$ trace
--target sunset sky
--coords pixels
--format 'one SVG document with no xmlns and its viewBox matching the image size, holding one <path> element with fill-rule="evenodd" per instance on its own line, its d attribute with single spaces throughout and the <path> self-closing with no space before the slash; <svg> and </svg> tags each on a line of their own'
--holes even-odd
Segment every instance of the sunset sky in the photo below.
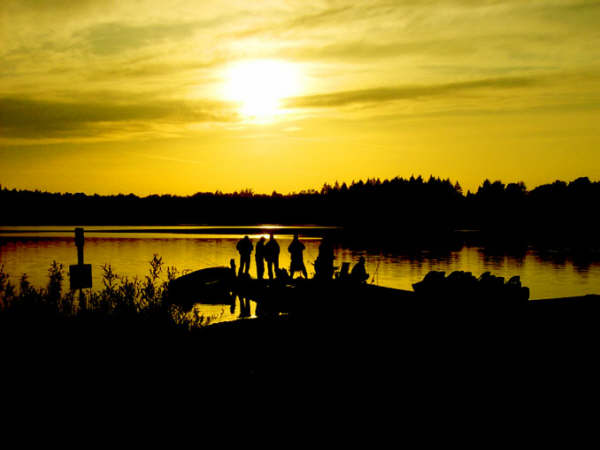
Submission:
<svg viewBox="0 0 600 450">
<path fill-rule="evenodd" d="M 95 193 L 164 193 L 187 194 L 202 191 L 253 189 L 258 192 L 287 192 L 319 187 L 325 182 L 430 174 L 451 179 L 474 191 L 485 178 L 524 182 L 531 187 L 557 179 L 570 180 L 583 175 L 600 180 L 600 0 L 500 0 L 248 1 L 80 0 L 76 1 L 2 0 L 0 4 L 0 185 L 11 188 Z"/>
</svg>

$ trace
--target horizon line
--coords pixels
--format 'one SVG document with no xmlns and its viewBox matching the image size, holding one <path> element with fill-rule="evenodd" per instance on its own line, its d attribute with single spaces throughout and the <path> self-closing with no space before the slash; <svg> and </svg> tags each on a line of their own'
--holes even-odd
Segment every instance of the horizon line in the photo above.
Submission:
<svg viewBox="0 0 600 450">
<path fill-rule="evenodd" d="M 69 194 L 73 195 L 82 194 L 88 196 L 128 196 L 133 195 L 139 198 L 143 198 L 155 196 L 191 197 L 198 194 L 229 195 L 251 194 L 253 196 L 273 196 L 273 194 L 285 196 L 289 196 L 315 192 L 320 193 L 325 186 L 333 187 L 337 184 L 340 187 L 344 185 L 348 187 L 361 182 L 365 184 L 373 180 L 383 182 L 397 179 L 410 181 L 410 178 L 415 179 L 421 178 L 424 183 L 428 182 L 431 178 L 442 181 L 448 181 L 454 186 L 458 183 L 462 190 L 462 185 L 459 180 L 454 181 L 449 177 L 444 178 L 430 174 L 427 178 L 420 174 L 416 175 L 412 174 L 409 178 L 399 175 L 391 178 L 371 177 L 354 179 L 350 182 L 337 180 L 333 182 L 325 182 L 318 188 L 306 188 L 298 191 L 278 192 L 275 188 L 270 192 L 259 192 L 250 187 L 241 188 L 238 190 L 227 192 L 217 189 L 213 191 L 197 191 L 188 194 L 162 193 L 157 192 L 145 194 L 130 192 L 106 193 L 78 191 L 53 191 L 43 190 L 39 188 L 26 188 L 8 187 L 0 182 L 0 191 L 37 192 L 49 194 L 57 194 L 62 195 Z M 523 180 L 506 182 L 498 179 L 492 181 L 490 178 L 485 178 L 479 183 L 478 189 L 487 181 L 491 183 L 499 182 L 505 185 L 523 183 L 527 192 L 539 187 L 552 184 L 558 182 L 563 182 L 568 184 L 578 179 L 587 178 L 591 183 L 600 182 L 600 179 L 594 180 L 585 175 L 576 177 L 569 181 L 558 179 L 537 185 L 530 189 Z M 475 193 L 476 191 L 468 190 L 462 194 Z"/>
</svg>

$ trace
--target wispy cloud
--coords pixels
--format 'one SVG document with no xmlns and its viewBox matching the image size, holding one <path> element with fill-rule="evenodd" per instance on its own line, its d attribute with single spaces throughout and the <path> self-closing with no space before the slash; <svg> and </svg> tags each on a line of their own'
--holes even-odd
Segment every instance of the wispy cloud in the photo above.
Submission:
<svg viewBox="0 0 600 450">
<path fill-rule="evenodd" d="M 228 60 L 224 59 L 214 59 L 206 62 L 199 61 L 175 60 L 166 62 L 153 62 L 138 64 L 127 65 L 125 64 L 116 66 L 100 68 L 89 73 L 88 80 L 106 80 L 118 78 L 143 78 L 162 77 L 175 74 L 181 74 L 189 71 L 204 70 L 213 68 L 223 64 Z"/>
<path fill-rule="evenodd" d="M 110 55 L 133 49 L 137 49 L 166 41 L 175 41 L 190 37 L 202 24 L 195 22 L 179 22 L 170 24 L 156 23 L 141 25 L 131 25 L 119 22 L 97 24 L 76 33 L 75 37 L 94 54 L 101 55 Z"/>
<path fill-rule="evenodd" d="M 159 100 L 151 100 L 128 103 L 103 101 L 84 101 L 74 102 L 37 100 L 22 98 L 6 98 L 0 98 L 0 133 L 4 136 L 27 138 L 69 137 L 99 135 L 106 132 L 108 124 L 110 129 L 128 123 L 147 123 L 149 130 L 152 124 L 160 123 L 167 124 L 187 124 L 203 122 L 232 122 L 238 120 L 237 114 L 227 104 L 209 101 Z"/>
<path fill-rule="evenodd" d="M 265 35 L 275 35 L 292 32 L 296 31 L 300 29 L 315 28 L 339 19 L 354 8 L 350 5 L 341 7 L 323 9 L 316 12 L 277 19 L 271 19 L 260 25 L 256 26 L 245 27 L 240 30 L 227 34 L 228 37 L 237 39 Z"/>
<path fill-rule="evenodd" d="M 507 89 L 527 87 L 540 83 L 536 78 L 515 77 L 491 78 L 461 82 L 431 85 L 419 85 L 384 87 L 345 91 L 291 98 L 286 100 L 286 106 L 292 108 L 324 108 L 339 107 L 356 104 L 371 104 L 427 97 L 455 95 L 462 92 L 488 89 Z"/>
</svg>

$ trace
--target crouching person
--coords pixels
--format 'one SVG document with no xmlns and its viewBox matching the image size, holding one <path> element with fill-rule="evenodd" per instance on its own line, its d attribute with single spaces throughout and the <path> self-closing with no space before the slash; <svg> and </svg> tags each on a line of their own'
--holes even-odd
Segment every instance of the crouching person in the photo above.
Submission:
<svg viewBox="0 0 600 450">
<path fill-rule="evenodd" d="M 365 258 L 361 256 L 358 263 L 354 266 L 351 272 L 350 276 L 350 280 L 357 283 L 365 283 L 368 279 L 370 275 L 366 272 L 365 263 Z"/>
</svg>

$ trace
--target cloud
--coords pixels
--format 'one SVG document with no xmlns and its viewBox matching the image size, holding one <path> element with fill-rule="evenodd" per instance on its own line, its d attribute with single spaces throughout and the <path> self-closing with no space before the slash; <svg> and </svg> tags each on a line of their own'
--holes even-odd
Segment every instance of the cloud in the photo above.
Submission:
<svg viewBox="0 0 600 450">
<path fill-rule="evenodd" d="M 274 15 L 275 19 L 269 20 L 258 26 L 249 26 L 244 29 L 229 33 L 226 36 L 240 39 L 268 35 L 277 35 L 284 34 L 295 31 L 316 28 L 333 23 L 338 23 L 344 19 L 349 19 L 349 13 L 355 8 L 351 5 L 339 7 L 322 9 L 316 12 L 284 17 L 278 19 L 279 15 Z"/>
<path fill-rule="evenodd" d="M 255 4 L 232 0 L 226 9 L 217 3 L 180 1 L 168 7 L 157 0 L 140 3 L 113 2 L 113 8 L 106 8 L 101 0 L 44 2 L 33 0 L 7 1 L 0 5 L 0 42 L 0 58 L 6 63 L 0 70 L 0 132 L 4 135 L 72 135 L 85 132 L 102 133 L 103 124 L 148 123 L 224 122 L 237 119 L 231 106 L 224 104 L 163 99 L 197 94 L 207 98 L 218 95 L 224 65 L 237 58 L 272 57 L 296 61 L 305 74 L 307 92 L 324 92 L 285 100 L 289 108 L 332 108 L 353 105 L 371 105 L 427 97 L 447 98 L 468 92 L 478 96 L 497 90 L 528 87 L 541 83 L 540 73 L 554 71 L 580 71 L 594 62 L 599 53 L 597 26 L 590 24 L 600 10 L 600 1 L 558 0 L 523 2 L 519 0 L 375 0 L 366 4 L 347 1 L 292 1 Z M 90 92 L 108 89 L 129 92 L 129 97 L 116 99 L 113 92 L 93 97 Z M 49 17 L 39 27 L 40 14 Z M 569 24 L 556 26 L 562 16 Z M 454 82 L 457 78 L 476 81 Z M 598 89 L 588 86 L 588 93 Z"/>
<path fill-rule="evenodd" d="M 370 104 L 437 96 L 451 95 L 467 91 L 486 89 L 503 89 L 520 88 L 535 85 L 540 81 L 535 78 L 519 77 L 508 77 L 504 78 L 492 78 L 468 81 L 433 85 L 419 85 L 383 87 L 368 89 L 353 90 L 290 98 L 286 100 L 286 106 L 292 108 L 322 108 L 341 107 L 356 104 Z"/>
<path fill-rule="evenodd" d="M 237 120 L 237 114 L 226 103 L 203 101 L 148 100 L 128 103 L 104 101 L 85 101 L 73 102 L 38 100 L 33 99 L 4 97 L 0 99 L 0 133 L 5 137 L 32 138 L 67 137 L 102 135 L 108 127 L 121 127 L 128 123 L 145 124 L 149 130 L 155 124 L 188 124 L 202 122 L 231 122 Z"/>
<path fill-rule="evenodd" d="M 206 62 L 198 61 L 185 61 L 177 60 L 166 62 L 147 63 L 143 64 L 138 63 L 117 65 L 106 68 L 102 68 L 89 73 L 88 80 L 107 80 L 115 78 L 145 78 L 160 77 L 189 71 L 210 69 L 223 64 L 228 60 L 224 59 L 214 59 Z"/>
<path fill-rule="evenodd" d="M 283 48 L 277 51 L 280 56 L 305 61 L 320 61 L 359 62 L 393 58 L 409 55 L 421 55 L 430 54 L 441 56 L 456 55 L 460 54 L 464 55 L 473 52 L 475 48 L 475 43 L 466 40 L 442 41 L 438 40 L 418 41 L 405 41 L 371 42 L 365 40 L 336 43 L 322 46 L 308 45 L 300 47 Z"/>
<path fill-rule="evenodd" d="M 183 39 L 189 37 L 199 25 L 198 23 L 151 24 L 145 25 L 130 25 L 114 22 L 116 23 L 100 23 L 86 29 L 75 34 L 75 38 L 81 38 L 92 53 L 99 55 L 110 55 L 155 44 L 162 41 Z"/>
</svg>

